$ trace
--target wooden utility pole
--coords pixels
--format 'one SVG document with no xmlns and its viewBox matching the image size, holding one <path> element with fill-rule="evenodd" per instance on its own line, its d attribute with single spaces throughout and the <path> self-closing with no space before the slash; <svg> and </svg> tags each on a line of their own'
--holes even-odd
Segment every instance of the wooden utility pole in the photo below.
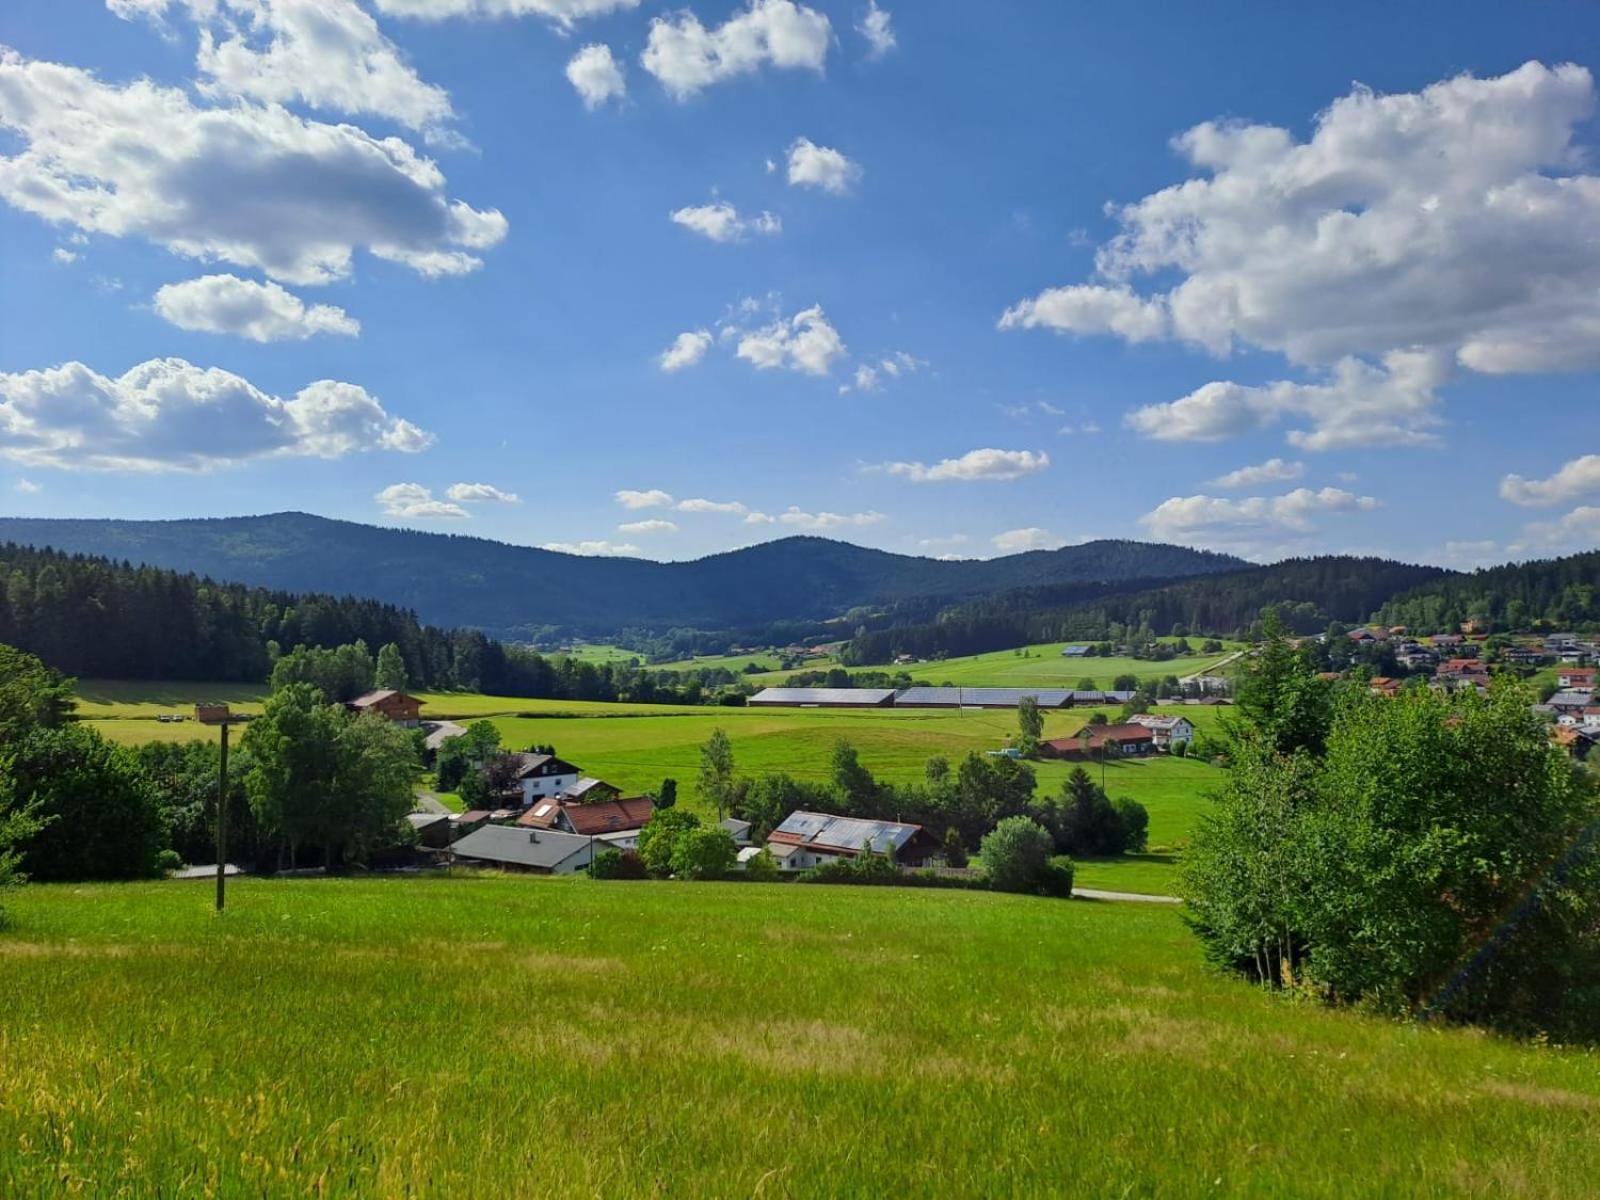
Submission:
<svg viewBox="0 0 1600 1200">
<path fill-rule="evenodd" d="M 229 726 L 246 718 L 232 716 L 228 704 L 202 703 L 195 706 L 196 720 L 203 724 L 220 726 L 220 747 L 216 823 L 216 882 L 215 909 L 219 914 L 224 910 L 227 857 L 228 763 L 229 743 Z"/>
</svg>

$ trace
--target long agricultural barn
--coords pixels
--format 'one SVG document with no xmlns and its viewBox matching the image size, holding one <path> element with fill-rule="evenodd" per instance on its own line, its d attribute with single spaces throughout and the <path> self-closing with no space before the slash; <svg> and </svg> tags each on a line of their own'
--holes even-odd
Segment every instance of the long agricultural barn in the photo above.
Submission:
<svg viewBox="0 0 1600 1200">
<path fill-rule="evenodd" d="M 895 693 L 893 689 L 864 688 L 768 688 L 749 698 L 748 704 L 754 706 L 819 707 L 887 707 L 894 703 Z"/>
<path fill-rule="evenodd" d="M 1074 693 L 1069 689 L 1047 689 L 976 687 L 933 687 L 924 686 L 908 688 L 896 697 L 895 706 L 911 708 L 954 708 L 967 707 L 990 708 L 1017 708 L 1023 696 L 1032 697 L 1040 708 L 1063 708 L 1072 706 Z"/>
</svg>

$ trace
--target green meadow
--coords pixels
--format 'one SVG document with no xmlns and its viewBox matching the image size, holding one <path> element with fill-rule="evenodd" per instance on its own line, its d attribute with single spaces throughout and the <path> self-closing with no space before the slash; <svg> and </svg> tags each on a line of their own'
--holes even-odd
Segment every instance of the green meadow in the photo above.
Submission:
<svg viewBox="0 0 1600 1200">
<path fill-rule="evenodd" d="M 718 726 L 729 732 L 739 773 L 781 772 L 814 782 L 827 779 L 832 746 L 843 738 L 856 746 L 865 765 L 882 779 L 902 784 L 922 779 L 928 758 L 942 755 L 954 762 L 970 752 L 999 749 L 1017 728 L 1013 711 L 745 708 L 620 704 L 497 697 L 463 693 L 421 694 L 429 718 L 491 719 L 509 749 L 550 744 L 585 771 L 630 792 L 654 791 L 667 776 L 678 780 L 683 804 L 700 806 L 695 783 L 702 744 Z M 1104 779 L 1110 794 L 1138 799 L 1150 812 L 1150 860 L 1085 863 L 1079 882 L 1087 886 L 1166 894 L 1175 888 L 1172 851 L 1181 849 L 1207 802 L 1206 795 L 1220 783 L 1221 770 L 1202 760 L 1165 757 L 1104 765 Z M 107 737 L 129 745 L 154 740 L 181 742 L 215 735 L 192 721 L 162 724 L 153 717 L 202 685 L 88 683 L 80 684 L 80 714 Z M 1046 713 L 1045 738 L 1075 735 L 1097 709 L 1082 708 Z M 1033 764 L 1042 791 L 1058 791 L 1075 764 L 1047 760 Z M 1225 710 L 1187 706 L 1157 711 L 1182 712 L 1202 732 L 1216 734 Z M 223 694 L 242 712 L 258 710 L 266 689 L 238 687 Z M 1112 720 L 1118 710 L 1102 709 Z"/>
<path fill-rule="evenodd" d="M 1205 969 L 1177 911 L 1155 906 L 904 889 L 463 877 L 233 882 L 225 916 L 212 915 L 207 883 L 30 886 L 6 898 L 13 918 L 0 947 L 0 1196 L 908 1196 L 1582 1196 L 1600 1179 L 1600 1069 L 1593 1054 L 1511 1043 L 1476 1032 L 1387 1022 L 1270 996 Z"/>
</svg>

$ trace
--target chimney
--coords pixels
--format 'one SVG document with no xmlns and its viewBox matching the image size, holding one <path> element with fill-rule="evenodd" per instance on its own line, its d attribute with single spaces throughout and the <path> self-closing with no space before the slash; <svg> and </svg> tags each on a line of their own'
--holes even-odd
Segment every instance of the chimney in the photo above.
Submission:
<svg viewBox="0 0 1600 1200">
<path fill-rule="evenodd" d="M 529 830 L 529 839 L 530 843 L 537 844 L 539 841 L 539 835 L 537 830 Z"/>
</svg>

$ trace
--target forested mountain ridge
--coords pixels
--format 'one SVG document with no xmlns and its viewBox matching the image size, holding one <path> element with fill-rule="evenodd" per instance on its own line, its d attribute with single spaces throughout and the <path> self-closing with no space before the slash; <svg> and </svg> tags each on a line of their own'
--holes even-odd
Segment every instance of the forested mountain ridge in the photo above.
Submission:
<svg viewBox="0 0 1600 1200">
<path fill-rule="evenodd" d="M 1453 629 L 1468 619 L 1514 629 L 1525 628 L 1532 620 L 1577 627 L 1600 625 L 1600 549 L 1555 559 L 1503 565 L 1435 580 L 1396 596 L 1383 605 L 1378 617 L 1385 622 L 1422 630 Z"/>
<path fill-rule="evenodd" d="M 1169 634 L 1175 630 L 1206 635 L 1247 634 L 1266 606 L 1277 606 L 1288 628 L 1301 633 L 1318 632 L 1334 620 L 1349 623 L 1364 621 L 1396 594 L 1451 575 L 1445 569 L 1363 557 L 1328 556 L 1290 560 L 1146 588 L 1138 585 L 1104 589 L 1106 596 L 1087 596 L 1083 588 L 1027 588 L 947 607 L 934 617 L 858 632 L 844 654 L 849 663 L 863 665 L 888 663 L 899 653 L 925 657 L 979 653 L 1033 643 L 1069 640 L 1119 640 L 1119 630 Z"/>
<path fill-rule="evenodd" d="M 473 627 L 503 638 L 532 640 L 549 629 L 605 636 L 626 628 L 756 629 L 781 621 L 818 621 L 861 607 L 911 601 L 951 603 L 1021 587 L 1161 580 L 1239 569 L 1241 559 L 1175 546 L 1108 540 L 987 560 L 946 561 L 895 554 L 816 537 L 792 537 L 687 562 L 576 556 L 471 537 L 375 527 L 291 512 L 259 516 L 162 521 L 0 518 L 0 540 L 98 556 L 287 592 L 369 596 L 416 613 L 422 621 L 444 627 Z"/>
</svg>

